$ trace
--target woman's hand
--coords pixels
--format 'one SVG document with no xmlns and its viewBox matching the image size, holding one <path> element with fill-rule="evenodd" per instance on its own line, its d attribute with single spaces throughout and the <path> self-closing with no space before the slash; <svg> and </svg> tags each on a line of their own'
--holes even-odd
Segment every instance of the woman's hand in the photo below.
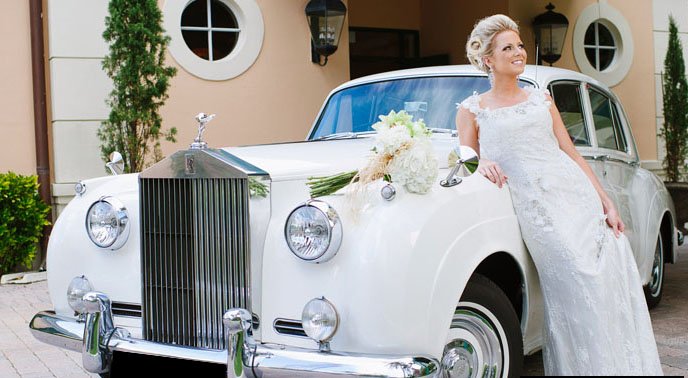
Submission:
<svg viewBox="0 0 688 378">
<path fill-rule="evenodd" d="M 614 205 L 611 200 L 607 199 L 608 200 L 603 201 L 603 205 L 604 211 L 607 216 L 606 223 L 611 227 L 614 232 L 615 236 L 618 238 L 623 231 L 625 230 L 625 226 Z"/>
<path fill-rule="evenodd" d="M 480 159 L 477 171 L 484 176 L 497 185 L 501 188 L 508 178 L 503 172 L 497 163 L 486 159 Z"/>
</svg>

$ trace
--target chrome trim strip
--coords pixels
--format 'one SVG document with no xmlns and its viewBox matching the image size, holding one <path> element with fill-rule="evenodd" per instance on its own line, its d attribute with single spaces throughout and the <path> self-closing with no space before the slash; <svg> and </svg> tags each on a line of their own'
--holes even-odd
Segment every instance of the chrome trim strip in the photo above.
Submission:
<svg viewBox="0 0 688 378">
<path fill-rule="evenodd" d="M 235 352 L 246 353 L 242 359 L 243 373 L 248 377 L 254 377 L 255 372 L 258 376 L 307 377 L 378 376 L 401 377 L 436 377 L 440 364 L 435 358 L 423 356 L 377 355 L 354 353 L 324 353 L 317 350 L 304 349 L 273 344 L 257 344 L 249 335 Z M 107 344 L 108 351 L 114 351 L 172 358 L 210 363 L 226 364 L 228 360 L 228 350 L 211 350 L 164 344 L 137 339 L 114 333 Z M 81 351 L 84 323 L 78 323 L 75 319 L 48 312 L 38 312 L 30 323 L 31 332 L 39 340 L 48 344 L 76 351 Z M 247 335 L 241 323 L 238 335 Z M 248 342 L 250 349 L 245 349 Z"/>
<path fill-rule="evenodd" d="M 213 149 L 210 148 L 201 150 L 182 150 L 173 154 L 140 173 L 139 178 L 149 179 L 168 178 L 245 178 L 249 176 L 268 176 L 267 172 L 241 159 L 222 149 Z"/>
<path fill-rule="evenodd" d="M 583 159 L 589 160 L 607 162 L 607 161 L 612 162 L 620 163 L 629 165 L 633 167 L 639 167 L 640 163 L 637 161 L 627 160 L 620 158 L 607 154 L 596 154 L 592 155 L 583 155 Z"/>
</svg>

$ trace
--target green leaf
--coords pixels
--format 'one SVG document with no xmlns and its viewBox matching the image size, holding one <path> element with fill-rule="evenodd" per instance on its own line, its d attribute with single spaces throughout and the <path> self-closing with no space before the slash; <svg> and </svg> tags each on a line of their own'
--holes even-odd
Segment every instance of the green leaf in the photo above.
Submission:
<svg viewBox="0 0 688 378">
<path fill-rule="evenodd" d="M 38 192 L 37 176 L 28 176 L 18 175 L 12 172 L 0 173 L 0 275 L 22 265 L 28 267 L 33 260 L 36 250 L 37 243 L 42 234 L 44 226 L 50 223 L 47 218 L 50 208 L 41 199 Z"/>
</svg>

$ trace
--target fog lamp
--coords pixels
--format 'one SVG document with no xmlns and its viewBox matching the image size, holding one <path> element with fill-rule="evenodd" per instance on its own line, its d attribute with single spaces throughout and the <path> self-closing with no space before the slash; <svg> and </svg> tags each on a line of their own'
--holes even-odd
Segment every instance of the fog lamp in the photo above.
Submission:
<svg viewBox="0 0 688 378">
<path fill-rule="evenodd" d="M 83 296 L 87 293 L 93 291 L 93 287 L 89 281 L 84 275 L 73 278 L 70 283 L 67 290 L 67 298 L 69 306 L 78 314 L 83 314 L 85 311 L 85 304 L 83 300 Z"/>
<path fill-rule="evenodd" d="M 325 343 L 332 339 L 338 328 L 339 318 L 336 310 L 332 304 L 323 297 L 313 299 L 306 304 L 302 313 L 302 325 L 305 332 L 309 337 L 320 343 Z"/>
</svg>

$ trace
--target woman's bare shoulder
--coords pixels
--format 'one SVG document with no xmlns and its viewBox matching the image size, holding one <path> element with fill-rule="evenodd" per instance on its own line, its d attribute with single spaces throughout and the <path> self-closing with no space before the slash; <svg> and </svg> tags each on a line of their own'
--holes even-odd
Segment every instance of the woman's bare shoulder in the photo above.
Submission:
<svg viewBox="0 0 688 378">
<path fill-rule="evenodd" d="M 480 101 L 481 101 L 479 93 L 474 91 L 473 94 L 468 97 L 461 102 L 456 104 L 458 110 L 457 114 L 457 118 L 463 113 L 472 114 L 470 115 L 477 116 L 480 112 L 481 108 L 480 107 Z"/>
</svg>

